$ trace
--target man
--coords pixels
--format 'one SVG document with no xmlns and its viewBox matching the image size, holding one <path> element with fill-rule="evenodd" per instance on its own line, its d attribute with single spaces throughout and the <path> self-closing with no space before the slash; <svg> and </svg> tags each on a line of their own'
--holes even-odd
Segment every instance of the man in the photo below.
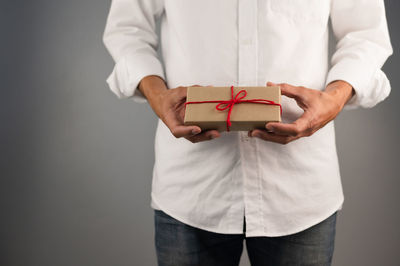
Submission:
<svg viewBox="0 0 400 266">
<path fill-rule="evenodd" d="M 139 102 L 148 102 L 159 118 L 155 142 L 155 161 L 153 175 L 151 205 L 155 210 L 155 243 L 159 265 L 238 265 L 245 240 L 246 246 L 252 265 L 330 265 L 333 253 L 337 210 L 341 209 L 344 200 L 335 145 L 334 119 L 342 109 L 373 106 L 387 97 L 390 91 L 390 84 L 381 67 L 392 52 L 387 26 L 383 0 L 125 0 L 113 0 L 104 35 L 104 42 L 117 64 L 107 81 L 112 91 L 120 98 L 130 98 Z M 236 86 L 253 86 L 280 85 L 282 93 L 282 123 L 268 123 L 264 130 L 259 129 L 248 132 L 219 132 L 215 130 L 202 131 L 198 126 L 184 126 L 183 121 L 186 87 L 191 85 Z M 329 19 L 338 42 L 329 66 L 328 54 Z M 161 46 L 164 68 L 156 52 L 159 42 L 155 29 L 157 19 L 161 19 Z"/>
</svg>

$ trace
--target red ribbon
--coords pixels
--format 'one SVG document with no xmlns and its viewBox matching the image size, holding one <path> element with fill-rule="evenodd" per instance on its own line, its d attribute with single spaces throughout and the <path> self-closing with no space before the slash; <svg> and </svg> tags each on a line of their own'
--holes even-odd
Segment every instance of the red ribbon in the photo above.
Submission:
<svg viewBox="0 0 400 266">
<path fill-rule="evenodd" d="M 282 116 L 282 108 L 281 104 L 275 102 L 270 100 L 262 99 L 251 99 L 243 100 L 246 96 L 247 95 L 247 91 L 243 89 L 238 92 L 235 96 L 233 90 L 234 86 L 231 86 L 231 99 L 229 100 L 220 100 L 200 101 L 196 101 L 186 102 L 185 104 L 185 108 L 187 104 L 206 103 L 218 103 L 215 108 L 219 111 L 223 111 L 229 108 L 226 122 L 227 124 L 227 131 L 230 131 L 231 121 L 230 122 L 231 114 L 234 105 L 238 103 L 255 103 L 271 105 L 275 105 L 280 107 L 280 112 Z"/>
</svg>

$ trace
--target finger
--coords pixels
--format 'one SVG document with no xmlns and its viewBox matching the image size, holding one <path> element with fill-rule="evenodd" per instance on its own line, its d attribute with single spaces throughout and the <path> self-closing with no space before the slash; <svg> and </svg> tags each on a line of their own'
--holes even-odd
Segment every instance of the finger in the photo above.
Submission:
<svg viewBox="0 0 400 266">
<path fill-rule="evenodd" d="M 193 135 L 198 134 L 201 132 L 201 128 L 198 126 L 194 125 L 186 126 L 182 124 L 182 122 L 178 120 L 174 114 L 169 113 L 169 114 L 164 117 L 164 122 L 170 130 L 173 135 L 177 138 L 185 136 L 189 136 Z"/>
<path fill-rule="evenodd" d="M 281 89 L 281 94 L 285 96 L 299 100 L 302 98 L 303 89 L 304 88 L 295 86 L 285 83 L 284 83 L 279 84 L 279 85 Z"/>
<path fill-rule="evenodd" d="M 256 130 L 252 130 L 251 135 L 253 137 L 257 137 L 266 141 L 269 141 L 282 144 L 286 144 L 296 139 L 297 138 L 295 138 L 291 136 L 278 135 L 273 133 L 270 133 L 265 130 L 255 129 Z"/>
<path fill-rule="evenodd" d="M 172 134 L 177 138 L 189 136 L 193 136 L 198 134 L 201 133 L 201 128 L 197 126 L 193 126 L 175 125 L 177 126 L 173 126 L 169 127 Z"/>
<path fill-rule="evenodd" d="M 209 140 L 220 137 L 220 133 L 216 130 L 207 130 L 199 134 L 193 136 L 187 137 L 186 138 L 190 141 L 194 143 L 200 142 L 203 141 Z"/>
<path fill-rule="evenodd" d="M 177 92 L 179 97 L 181 98 L 185 98 L 187 95 L 187 87 L 179 87 L 175 89 Z"/>
<path fill-rule="evenodd" d="M 311 115 L 309 112 L 305 111 L 302 116 L 300 116 L 297 120 L 292 123 L 269 122 L 265 126 L 268 131 L 271 131 L 279 135 L 298 136 L 302 136 L 309 135 L 312 131 L 315 126 Z"/>
<path fill-rule="evenodd" d="M 281 90 L 281 94 L 291 98 L 293 98 L 297 100 L 302 98 L 303 94 L 303 87 L 299 87 L 295 86 L 285 83 L 275 83 L 268 81 L 267 84 L 267 86 L 279 86 Z"/>
<path fill-rule="evenodd" d="M 199 85 L 195 84 L 197 85 L 192 85 L 192 87 L 201 87 L 203 86 Z M 213 87 L 213 85 L 208 85 L 205 87 Z"/>
</svg>

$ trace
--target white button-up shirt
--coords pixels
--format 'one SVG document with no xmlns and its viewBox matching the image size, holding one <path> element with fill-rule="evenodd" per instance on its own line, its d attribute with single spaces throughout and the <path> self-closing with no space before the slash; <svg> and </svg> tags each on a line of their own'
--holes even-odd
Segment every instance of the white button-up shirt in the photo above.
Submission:
<svg viewBox="0 0 400 266">
<path fill-rule="evenodd" d="M 137 88 L 141 79 L 148 75 L 158 75 L 166 81 L 168 88 L 195 85 L 232 86 L 265 86 L 267 81 L 287 83 L 323 91 L 327 84 L 335 80 L 345 80 L 353 86 L 356 93 L 344 108 L 371 107 L 386 98 L 390 91 L 390 83 L 380 68 L 393 52 L 388 32 L 383 0 L 113 0 L 104 35 L 104 43 L 117 64 L 107 80 L 112 91 L 120 98 L 130 98 L 141 103 L 147 101 Z M 247 132 L 223 132 L 220 138 L 194 144 L 183 138 L 175 138 L 163 122 L 158 120 L 155 142 L 155 160 L 152 183 L 151 206 L 158 209 L 187 224 L 206 230 L 219 233 L 238 234 L 243 232 L 243 216 L 246 217 L 246 236 L 279 236 L 299 232 L 323 220 L 342 207 L 344 199 L 335 144 L 334 122 L 332 121 L 311 136 L 300 139 L 285 145 L 247 137 Z M 285 124 L 296 120 L 303 112 L 292 98 L 282 97 L 283 112 L 282 119 Z M 329 63 L 328 48 L 330 18 L 337 45 Z M 161 48 L 163 60 L 157 55 L 159 40 L 156 30 L 156 19 L 161 19 Z"/>
</svg>

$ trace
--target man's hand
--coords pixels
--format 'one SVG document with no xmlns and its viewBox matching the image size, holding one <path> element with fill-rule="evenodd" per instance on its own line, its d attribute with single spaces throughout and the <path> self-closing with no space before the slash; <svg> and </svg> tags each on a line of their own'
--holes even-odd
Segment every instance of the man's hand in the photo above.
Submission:
<svg viewBox="0 0 400 266">
<path fill-rule="evenodd" d="M 293 86 L 285 83 L 281 84 L 275 84 L 269 81 L 266 86 L 275 86 L 279 85 L 281 88 L 281 94 L 296 100 L 297 104 L 305 111 L 297 120 L 292 123 L 288 124 L 277 122 L 270 122 L 266 124 L 266 130 L 256 129 L 248 132 L 249 137 L 258 137 L 264 140 L 285 144 L 302 137 L 310 136 L 336 117 L 343 108 L 346 103 L 354 94 L 354 90 L 351 85 L 344 81 L 338 80 L 329 84 L 324 91 L 306 88 L 301 86 Z"/>
<path fill-rule="evenodd" d="M 186 126 L 182 123 L 184 122 L 185 106 L 187 91 L 187 87 L 180 87 L 172 89 L 168 89 L 163 79 L 157 76 L 148 76 L 143 78 L 139 85 L 139 90 L 144 94 L 155 113 L 166 125 L 170 130 L 173 135 L 177 138 L 183 137 L 194 143 L 213 139 L 219 137 L 220 133 L 216 130 L 207 130 L 201 133 L 201 128 L 197 126 Z"/>
</svg>

